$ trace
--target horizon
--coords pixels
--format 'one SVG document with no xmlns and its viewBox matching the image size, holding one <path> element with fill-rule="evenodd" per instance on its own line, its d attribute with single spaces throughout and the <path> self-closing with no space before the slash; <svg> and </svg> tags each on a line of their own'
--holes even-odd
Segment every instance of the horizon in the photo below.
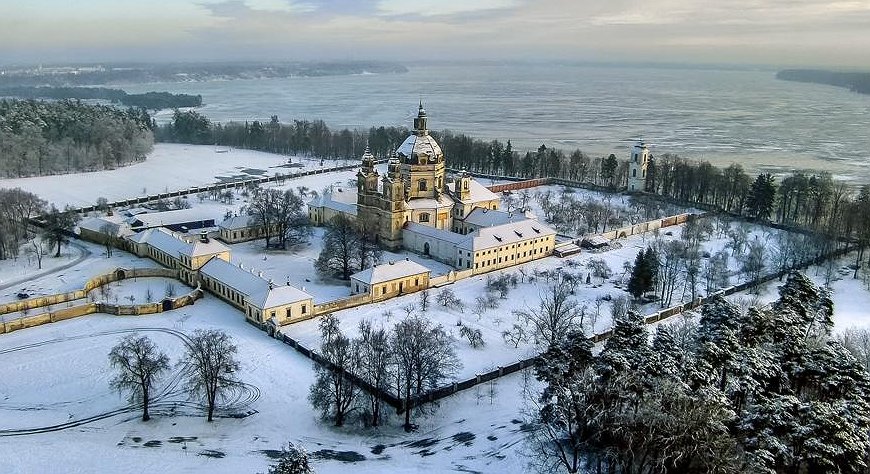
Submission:
<svg viewBox="0 0 870 474">
<path fill-rule="evenodd" d="M 764 0 L 744 0 L 724 6 L 701 5 L 685 0 L 655 0 L 642 4 L 620 0 L 604 6 L 588 0 L 568 3 L 556 0 L 484 0 L 473 2 L 424 0 L 415 2 L 399 0 L 157 0 L 147 5 L 124 1 L 92 0 L 69 5 L 59 0 L 34 0 L 25 4 L 9 5 L 0 26 L 0 64 L 147 62 L 299 61 L 376 60 L 405 62 L 417 60 L 520 61 L 646 62 L 689 65 L 724 64 L 782 67 L 810 67 L 863 68 L 870 62 L 870 5 L 865 2 L 806 0 L 795 2 L 771 2 Z"/>
</svg>

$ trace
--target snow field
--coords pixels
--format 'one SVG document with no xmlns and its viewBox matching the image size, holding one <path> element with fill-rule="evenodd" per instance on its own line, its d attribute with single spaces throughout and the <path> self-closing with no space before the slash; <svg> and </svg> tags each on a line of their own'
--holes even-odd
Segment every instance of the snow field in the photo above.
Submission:
<svg viewBox="0 0 870 474">
<path fill-rule="evenodd" d="M 444 400 L 432 416 L 416 419 L 421 428 L 410 436 L 402 431 L 398 417 L 378 430 L 334 429 L 316 418 L 306 398 L 314 376 L 310 360 L 244 322 L 240 312 L 209 295 L 191 307 L 156 315 L 125 317 L 93 315 L 11 333 L 0 338 L 0 396 L 0 430 L 44 427 L 91 417 L 127 407 L 126 400 L 109 389 L 108 382 L 112 375 L 106 355 L 121 337 L 136 330 L 151 337 L 174 362 L 183 356 L 183 343 L 177 336 L 156 330 L 190 334 L 195 328 L 218 328 L 232 335 L 242 362 L 241 380 L 258 388 L 259 397 L 248 406 L 257 413 L 244 418 L 219 418 L 210 425 L 197 410 L 183 410 L 173 416 L 165 410 L 156 410 L 150 423 L 142 423 L 136 410 L 65 430 L 25 436 L 5 437 L 0 446 L 0 471 L 11 473 L 36 472 L 102 472 L 109 466 L 120 472 L 265 472 L 270 461 L 267 454 L 291 439 L 316 454 L 313 467 L 321 474 L 346 472 L 350 465 L 335 458 L 329 450 L 361 460 L 351 465 L 354 472 L 454 472 L 459 468 L 487 472 L 516 472 L 524 470 L 525 461 L 516 450 L 523 437 L 519 413 L 523 377 L 520 372 L 495 383 L 496 397 L 493 401 L 469 391 Z"/>
<path fill-rule="evenodd" d="M 68 204 L 79 207 L 94 204 L 100 196 L 112 201 L 131 198 L 150 193 L 171 191 L 215 183 L 222 178 L 251 178 L 284 174 L 295 171 L 320 168 L 320 161 L 296 156 L 292 157 L 250 150 L 232 149 L 224 153 L 218 153 L 216 147 L 199 145 L 167 144 L 156 144 L 145 161 L 118 169 L 84 173 L 26 178 L 0 179 L 0 188 L 20 188 L 38 195 L 49 202 L 61 207 Z M 284 167 L 289 160 L 306 165 L 302 168 L 292 168 Z M 325 167 L 335 166 L 337 162 L 325 161 Z"/>
</svg>

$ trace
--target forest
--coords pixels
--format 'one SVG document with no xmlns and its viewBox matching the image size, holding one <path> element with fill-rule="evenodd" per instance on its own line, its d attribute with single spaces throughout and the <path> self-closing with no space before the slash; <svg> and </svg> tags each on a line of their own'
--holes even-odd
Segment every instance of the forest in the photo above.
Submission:
<svg viewBox="0 0 870 474">
<path fill-rule="evenodd" d="M 870 382 L 867 364 L 867 331 L 832 335 L 834 307 L 827 290 L 816 287 L 806 276 L 793 272 L 781 288 L 777 302 L 744 310 L 720 297 L 702 308 L 700 317 L 686 317 L 675 323 L 659 325 L 650 336 L 641 316 L 632 310 L 614 321 L 612 336 L 597 355 L 592 354 L 592 342 L 579 331 L 571 331 L 548 347 L 535 366 L 535 375 L 544 389 L 527 397 L 533 407 L 535 426 L 528 434 L 533 463 L 540 472 L 639 473 L 807 473 L 822 472 L 859 473 L 867 471 Z"/>
<path fill-rule="evenodd" d="M 202 99 L 201 95 L 177 94 L 165 92 L 148 92 L 140 94 L 130 94 L 120 89 L 97 87 L 8 86 L 0 88 L 0 97 L 12 97 L 22 99 L 68 99 L 103 100 L 130 107 L 140 107 L 153 110 L 189 107 L 198 107 L 202 105 Z"/>
<path fill-rule="evenodd" d="M 846 88 L 854 92 L 865 94 L 870 94 L 870 73 L 862 72 L 838 72 L 823 70 L 799 69 L 780 70 L 776 75 L 777 79 L 800 82 L 823 84 Z"/>
<path fill-rule="evenodd" d="M 737 163 L 721 169 L 705 161 L 688 160 L 677 155 L 665 153 L 651 158 L 646 191 L 683 204 L 703 207 L 736 215 L 818 231 L 830 236 L 858 236 L 862 241 L 870 241 L 870 214 L 870 186 L 857 190 L 845 183 L 836 181 L 827 173 L 809 173 L 800 171 L 778 178 L 766 173 L 752 176 Z M 285 154 L 305 155 L 327 159 L 354 159 L 362 154 L 367 143 L 375 157 L 384 158 L 405 139 L 409 131 L 403 127 L 372 127 L 367 130 L 332 130 L 322 121 L 295 120 L 283 124 L 277 115 L 268 121 L 214 123 L 195 111 L 176 111 L 171 122 L 154 128 L 157 141 L 220 145 Z M 616 191 L 627 184 L 628 162 L 613 155 L 593 157 L 578 149 L 569 153 L 542 145 L 537 150 L 520 153 L 513 149 L 511 142 L 486 141 L 448 130 L 432 133 L 442 146 L 449 167 L 488 175 L 511 176 L 527 178 L 550 177 Z"/>
<path fill-rule="evenodd" d="M 282 78 L 289 77 L 313 77 L 373 73 L 406 73 L 408 69 L 401 64 L 381 61 L 289 61 L 285 62 L 214 62 L 192 63 L 136 63 L 105 65 L 60 65 L 0 70 L 0 86 L 66 86 L 168 82 L 191 82 L 215 80 Z"/>
<path fill-rule="evenodd" d="M 0 100 L 0 177 L 25 177 L 85 171 L 92 171 L 115 168 L 144 160 L 153 147 L 153 135 L 150 128 L 151 118 L 144 109 L 132 109 L 122 110 L 112 106 L 92 105 L 70 100 L 51 102 L 28 100 Z"/>
</svg>

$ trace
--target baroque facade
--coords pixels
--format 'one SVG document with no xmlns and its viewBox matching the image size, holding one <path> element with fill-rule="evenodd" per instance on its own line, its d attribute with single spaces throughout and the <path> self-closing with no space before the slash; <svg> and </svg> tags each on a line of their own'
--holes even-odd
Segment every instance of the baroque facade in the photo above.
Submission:
<svg viewBox="0 0 870 474">
<path fill-rule="evenodd" d="M 376 169 L 374 156 L 367 150 L 362 159 L 362 166 L 357 176 L 356 220 L 365 231 L 374 234 L 380 244 L 392 249 L 402 247 L 402 228 L 409 222 L 449 231 L 457 228 L 457 221 L 461 221 L 475 208 L 498 209 L 500 200 L 498 196 L 465 174 L 460 175 L 451 183 L 447 183 L 445 175 L 445 156 L 439 144 L 430 134 L 427 127 L 427 116 L 421 102 L 414 124 L 414 130 L 390 157 L 386 173 L 382 178 Z"/>
</svg>

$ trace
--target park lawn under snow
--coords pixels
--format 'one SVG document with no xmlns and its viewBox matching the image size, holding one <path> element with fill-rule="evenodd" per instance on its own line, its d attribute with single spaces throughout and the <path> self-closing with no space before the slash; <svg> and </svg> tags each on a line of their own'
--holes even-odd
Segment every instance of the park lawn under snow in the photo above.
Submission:
<svg viewBox="0 0 870 474">
<path fill-rule="evenodd" d="M 113 170 L 27 178 L 0 179 L 0 188 L 23 188 L 60 207 L 68 204 L 77 207 L 93 205 L 99 197 L 104 197 L 110 201 L 132 198 L 146 194 L 178 190 L 210 184 L 229 178 L 244 179 L 290 173 L 320 167 L 320 161 L 296 156 L 291 157 L 256 151 L 199 145 L 165 144 L 156 144 L 145 161 Z M 303 168 L 284 168 L 288 161 L 305 164 Z M 325 161 L 324 166 L 331 167 L 344 162 Z M 229 150 L 222 154 L 216 150 Z"/>
<path fill-rule="evenodd" d="M 0 472 L 180 472 L 265 472 L 271 461 L 267 455 L 289 441 L 300 443 L 315 456 L 314 467 L 319 474 L 353 472 L 454 472 L 461 469 L 480 472 L 520 472 L 527 462 L 519 454 L 522 438 L 521 418 L 523 373 L 506 377 L 493 384 L 494 399 L 473 390 L 444 399 L 433 415 L 414 419 L 420 425 L 417 433 L 404 434 L 397 416 L 384 428 L 368 430 L 352 427 L 337 430 L 317 418 L 306 398 L 314 377 L 311 361 L 243 321 L 242 313 L 208 295 L 194 306 L 155 315 L 126 317 L 93 315 L 0 335 L 0 437 Z M 242 362 L 241 379 L 251 386 L 241 397 L 251 403 L 237 406 L 235 413 L 252 413 L 244 418 L 219 418 L 208 424 L 199 409 L 181 407 L 173 413 L 166 404 L 152 412 L 153 420 L 142 424 L 138 411 L 125 410 L 127 402 L 107 386 L 112 374 L 106 355 L 119 338 L 136 331 L 151 337 L 174 362 L 181 358 L 185 347 L 178 333 L 189 335 L 196 328 L 219 328 L 232 335 Z M 8 437 L 9 431 L 65 424 L 110 414 L 104 418 L 75 427 L 38 434 Z M 184 400 L 180 394 L 171 393 L 161 401 Z M 331 458 L 357 459 L 352 463 Z"/>
<path fill-rule="evenodd" d="M 88 280 L 101 274 L 105 274 L 118 268 L 153 268 L 159 265 L 147 258 L 140 258 L 132 254 L 118 250 L 114 251 L 111 258 L 105 257 L 105 247 L 82 241 L 76 241 L 73 246 L 65 247 L 61 258 L 57 259 L 60 265 L 76 261 L 74 246 L 82 248 L 86 249 L 87 255 L 82 261 L 62 270 L 21 282 L 0 290 L 0 303 L 8 302 L 17 300 L 16 293 L 21 292 L 27 293 L 32 297 L 67 292 L 81 289 Z M 0 261 L 0 269 L 7 269 L 10 261 Z M 45 257 L 43 264 L 50 260 L 55 260 L 54 257 Z M 37 272 L 35 265 L 31 268 L 31 272 Z"/>
</svg>

